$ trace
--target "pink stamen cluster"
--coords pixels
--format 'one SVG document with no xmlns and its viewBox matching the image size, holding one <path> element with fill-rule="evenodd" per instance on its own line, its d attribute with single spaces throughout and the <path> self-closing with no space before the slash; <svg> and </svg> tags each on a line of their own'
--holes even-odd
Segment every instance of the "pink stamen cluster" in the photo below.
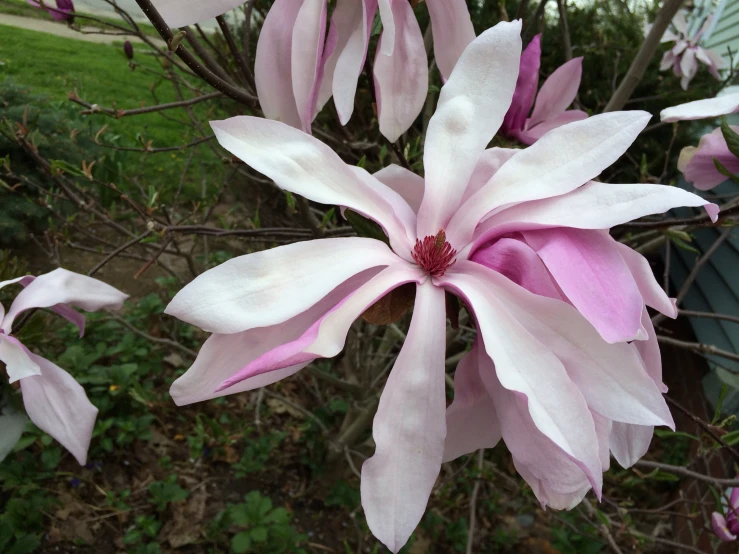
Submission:
<svg viewBox="0 0 739 554">
<path fill-rule="evenodd" d="M 455 263 L 455 257 L 457 252 L 446 240 L 445 230 L 441 229 L 436 236 L 426 236 L 423 240 L 417 239 L 415 246 L 411 254 L 415 262 L 433 277 L 439 277 L 444 275 L 445 271 Z"/>
</svg>

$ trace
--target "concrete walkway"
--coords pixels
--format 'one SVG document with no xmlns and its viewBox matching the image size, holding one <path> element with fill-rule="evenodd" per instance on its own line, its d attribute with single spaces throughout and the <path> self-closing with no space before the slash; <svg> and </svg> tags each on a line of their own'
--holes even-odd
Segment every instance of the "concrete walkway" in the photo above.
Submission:
<svg viewBox="0 0 739 554">
<path fill-rule="evenodd" d="M 81 27 L 83 33 L 71 28 L 66 23 L 58 23 L 51 20 L 31 18 L 0 13 L 0 25 L 42 32 L 62 37 L 90 42 L 105 44 L 111 44 L 128 40 L 132 42 L 142 42 L 138 37 L 106 34 L 89 34 L 100 30 L 99 28 L 87 26 Z M 9 39 L 12 40 L 12 32 L 0 31 L 0 41 Z M 163 45 L 164 41 L 158 41 Z M 114 29 L 108 32 L 115 32 Z"/>
</svg>

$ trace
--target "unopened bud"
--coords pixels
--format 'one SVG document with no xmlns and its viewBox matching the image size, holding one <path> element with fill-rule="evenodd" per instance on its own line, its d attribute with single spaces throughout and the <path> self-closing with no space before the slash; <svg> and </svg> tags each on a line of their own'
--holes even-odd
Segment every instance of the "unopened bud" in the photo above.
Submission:
<svg viewBox="0 0 739 554">
<path fill-rule="evenodd" d="M 126 56 L 129 60 L 132 60 L 134 56 L 134 51 L 133 46 L 131 42 L 127 40 L 124 44 L 123 47 L 124 52 Z"/>
</svg>

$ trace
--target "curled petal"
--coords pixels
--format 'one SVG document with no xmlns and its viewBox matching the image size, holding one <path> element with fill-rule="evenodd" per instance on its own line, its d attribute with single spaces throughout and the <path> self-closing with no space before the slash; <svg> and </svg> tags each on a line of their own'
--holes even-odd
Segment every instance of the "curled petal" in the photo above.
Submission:
<svg viewBox="0 0 739 554">
<path fill-rule="evenodd" d="M 2 330 L 6 333 L 10 333 L 15 317 L 26 309 L 55 307 L 59 304 L 72 305 L 88 311 L 97 311 L 103 309 L 119 309 L 128 296 L 115 288 L 99 280 L 59 268 L 51 272 L 38 277 L 27 285 L 18 295 L 15 299 L 2 323 Z M 79 316 L 72 315 L 71 310 L 62 308 L 61 315 L 79 325 Z"/>
<path fill-rule="evenodd" d="M 373 435 L 376 446 L 375 454 L 362 465 L 361 498 L 368 525 L 373 534 L 395 554 L 406 542 L 422 517 L 441 466 L 446 432 L 445 415 L 446 400 L 445 395 L 444 359 L 446 324 L 444 290 L 434 286 L 429 280 L 418 287 L 413 316 L 406 340 L 392 370 L 382 394 L 373 425 Z"/>
<path fill-rule="evenodd" d="M 446 413 L 446 423 L 447 431 L 443 461 L 448 462 L 461 456 L 483 448 L 493 448 L 501 438 L 500 427 L 492 398 L 485 388 L 480 374 L 479 355 L 479 338 L 473 344 L 471 349 L 458 364 L 454 378 L 454 399 Z"/>
<path fill-rule="evenodd" d="M 691 183 L 699 190 L 709 190 L 726 181 L 727 177 L 718 170 L 714 160 L 718 160 L 726 169 L 735 174 L 739 173 L 739 159 L 729 150 L 720 128 L 716 128 L 713 132 L 703 135 L 696 150 L 694 150 L 687 161 L 681 160 L 678 164 L 678 169 L 683 172 L 686 180 Z M 735 132 L 739 132 L 739 126 L 730 126 Z"/>
<path fill-rule="evenodd" d="M 428 63 L 422 34 L 410 3 L 402 1 L 396 1 L 391 4 L 394 17 L 396 37 L 392 55 L 387 55 L 382 53 L 382 44 L 385 34 L 380 39 L 374 65 L 374 75 L 379 125 L 381 133 L 391 142 L 396 142 L 403 133 L 408 130 L 422 110 L 428 93 Z"/>
<path fill-rule="evenodd" d="M 73 455 L 81 465 L 85 465 L 89 446 L 98 410 L 88 399 L 83 388 L 68 373 L 51 362 L 39 356 L 29 353 L 29 357 L 40 368 L 41 374 L 25 378 L 20 381 L 24 404 L 27 414 L 36 426 L 53 437 Z"/>
<path fill-rule="evenodd" d="M 162 16 L 169 27 L 175 28 L 193 24 L 221 15 L 243 4 L 243 0 L 211 0 L 207 1 L 197 0 L 152 0 L 152 3 Z"/>
<path fill-rule="evenodd" d="M 384 243 L 370 238 L 349 237 L 325 239 L 295 243 L 235 258 L 200 275 L 180 291 L 166 308 L 166 313 L 210 332 L 228 334 L 282 323 L 313 306 L 344 281 L 368 269 L 387 266 L 399 260 Z"/>
<path fill-rule="evenodd" d="M 737 539 L 737 535 L 734 534 L 729 530 L 726 519 L 723 515 L 714 511 L 711 518 L 712 528 L 714 532 L 722 541 L 727 542 L 733 541 Z"/>
<path fill-rule="evenodd" d="M 282 344 L 258 357 L 224 381 L 216 391 L 219 392 L 252 377 L 319 358 L 330 358 L 337 355 L 343 349 L 347 333 L 352 323 L 357 319 L 371 306 L 390 291 L 405 283 L 422 281 L 426 278 L 421 270 L 402 261 L 395 265 L 388 267 L 343 299 L 334 307 L 312 325 L 296 340 Z"/>
<path fill-rule="evenodd" d="M 537 253 L 565 295 L 609 343 L 632 341 L 636 338 L 641 328 L 641 315 L 644 302 L 632 275 L 611 238 L 606 234 L 592 230 L 571 229 L 563 227 L 523 233 L 526 241 Z"/>
<path fill-rule="evenodd" d="M 517 130 L 522 130 L 534 103 L 538 87 L 541 50 L 541 34 L 537 34 L 525 48 L 521 56 L 519 73 L 512 101 L 501 128 L 501 132 L 508 135 Z"/>
<path fill-rule="evenodd" d="M 296 340 L 329 311 L 378 273 L 380 269 L 372 269 L 360 273 L 346 280 L 309 308 L 280 324 L 256 328 L 233 334 L 214 334 L 205 342 L 192 366 L 188 371 L 173 383 L 170 392 L 176 404 L 185 405 L 239 392 L 260 388 L 294 374 L 305 366 L 308 362 L 298 363 L 293 366 L 250 378 L 224 391 L 215 391 L 219 386 L 238 371 L 267 352 L 282 345 Z"/>
<path fill-rule="evenodd" d="M 412 248 L 411 235 L 415 236 L 414 230 L 408 229 L 397 213 L 376 188 L 387 188 L 367 174 L 365 178 L 360 178 L 352 168 L 343 162 L 333 150 L 313 137 L 281 123 L 260 118 L 247 116 L 239 116 L 223 121 L 212 121 L 211 125 L 220 144 L 227 150 L 261 173 L 274 180 L 279 187 L 319 203 L 347 207 L 374 220 L 382 226 L 389 238 L 396 252 L 409 252 Z M 374 185 L 368 186 L 368 181 L 373 181 Z M 387 194 L 395 194 L 388 190 Z"/>
<path fill-rule="evenodd" d="M 671 122 L 685 120 L 693 120 L 713 118 L 718 117 L 739 111 L 739 93 L 734 93 L 720 96 L 715 98 L 694 101 L 665 109 L 660 114 L 661 121 L 666 122 Z"/>
<path fill-rule="evenodd" d="M 620 242 L 612 240 L 612 244 L 617 248 L 621 257 L 628 267 L 643 299 L 646 305 L 655 309 L 667 316 L 673 319 L 677 317 L 677 310 L 674 299 L 670 299 L 663 289 L 656 280 L 654 274 L 650 265 L 646 258 L 634 250 Z"/>
<path fill-rule="evenodd" d="M 431 21 L 434 41 L 434 53 L 436 61 L 443 79 L 448 79 L 458 60 L 466 48 L 475 38 L 475 34 L 470 14 L 467 8 L 465 0 L 427 0 L 426 4 L 428 8 Z"/>
<path fill-rule="evenodd" d="M 426 192 L 419 213 L 418 237 L 432 236 L 445 227 L 458 207 L 465 190 L 460 184 L 468 182 L 482 153 L 500 126 L 510 104 L 517 76 L 521 44 L 520 33 L 521 21 L 510 23 L 503 22 L 488 30 L 475 39 L 464 52 L 440 94 L 436 110 L 429 123 L 424 150 L 424 163 L 426 179 Z"/>
<path fill-rule="evenodd" d="M 543 122 L 557 117 L 565 111 L 574 101 L 580 85 L 582 73 L 582 56 L 570 60 L 555 70 L 543 84 L 536 98 L 536 103 L 530 119 L 529 126 L 533 127 Z"/>
<path fill-rule="evenodd" d="M 425 183 L 422 177 L 396 164 L 391 164 L 373 174 L 376 179 L 400 195 L 414 212 L 417 213 L 423 197 Z"/>
<path fill-rule="evenodd" d="M 447 236 L 461 244 L 466 243 L 472 235 L 476 225 L 487 215 L 496 209 L 507 205 L 552 197 L 559 197 L 576 189 L 595 177 L 619 158 L 633 142 L 646 125 L 651 116 L 643 111 L 605 113 L 566 125 L 550 131 L 530 147 L 522 150 L 508 160 L 482 188 L 465 202 L 455 214 L 447 229 Z"/>
<path fill-rule="evenodd" d="M 296 128 L 302 128 L 303 126 L 293 91 L 292 71 L 293 32 L 303 0 L 275 0 L 264 21 L 257 44 L 254 75 L 260 106 L 266 118 L 282 122 Z M 205 5 L 209 3 L 196 0 Z"/>
<path fill-rule="evenodd" d="M 29 377 L 41 374 L 41 368 L 31 359 L 30 354 L 18 340 L 13 337 L 5 335 L 0 335 L 0 360 L 6 365 L 9 381 L 11 384 L 19 380 Z"/>
</svg>

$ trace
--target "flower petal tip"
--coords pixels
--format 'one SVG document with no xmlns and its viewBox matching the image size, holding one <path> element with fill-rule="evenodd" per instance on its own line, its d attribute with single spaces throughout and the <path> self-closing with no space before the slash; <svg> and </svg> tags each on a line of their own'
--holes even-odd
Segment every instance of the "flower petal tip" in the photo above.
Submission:
<svg viewBox="0 0 739 554">
<path fill-rule="evenodd" d="M 711 203 L 709 203 L 703 206 L 714 224 L 718 219 L 718 215 L 720 211 L 720 207 L 718 205 Z"/>
</svg>

